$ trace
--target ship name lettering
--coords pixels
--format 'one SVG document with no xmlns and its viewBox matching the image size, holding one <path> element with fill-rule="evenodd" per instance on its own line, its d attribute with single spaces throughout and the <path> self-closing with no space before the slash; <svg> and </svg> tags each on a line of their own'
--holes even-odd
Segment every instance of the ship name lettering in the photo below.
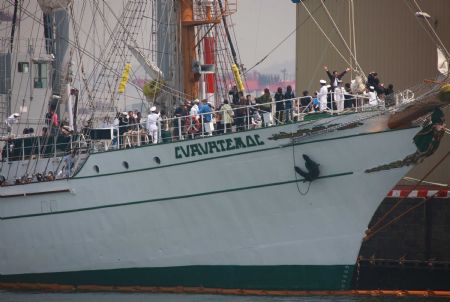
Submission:
<svg viewBox="0 0 450 302">
<path fill-rule="evenodd" d="M 175 146 L 175 158 L 178 159 L 198 156 L 203 155 L 235 150 L 264 145 L 265 143 L 257 133 L 253 135 L 248 135 L 244 138 L 239 137 L 223 139 L 208 142 L 191 144 L 184 146 Z"/>
</svg>

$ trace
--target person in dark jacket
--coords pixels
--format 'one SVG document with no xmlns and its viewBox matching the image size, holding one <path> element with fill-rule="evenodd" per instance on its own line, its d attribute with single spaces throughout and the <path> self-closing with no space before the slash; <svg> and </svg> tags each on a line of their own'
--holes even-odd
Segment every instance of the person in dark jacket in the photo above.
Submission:
<svg viewBox="0 0 450 302">
<path fill-rule="evenodd" d="M 240 100 L 239 92 L 237 88 L 237 86 L 233 86 L 231 90 L 229 91 L 229 95 L 233 96 L 232 97 L 232 102 L 234 105 L 238 105 Z"/>
<path fill-rule="evenodd" d="M 286 89 L 286 91 L 284 95 L 285 102 L 285 121 L 286 123 L 291 121 L 293 118 L 293 100 L 295 97 L 294 93 L 292 89 L 291 85 L 288 85 Z"/>
<path fill-rule="evenodd" d="M 276 111 L 275 115 L 276 119 L 276 123 L 277 125 L 282 123 L 283 121 L 285 105 L 283 99 L 284 101 L 284 96 L 281 87 L 278 87 L 277 91 L 274 96 L 275 102 L 275 107 Z"/>
<path fill-rule="evenodd" d="M 330 80 L 331 90 L 332 92 L 338 85 L 338 80 L 342 80 L 343 76 L 349 71 L 350 71 L 350 68 L 345 68 L 347 69 L 340 73 L 336 72 L 338 71 L 333 71 L 333 73 L 330 73 L 327 66 L 324 66 L 324 68 Z"/>
</svg>

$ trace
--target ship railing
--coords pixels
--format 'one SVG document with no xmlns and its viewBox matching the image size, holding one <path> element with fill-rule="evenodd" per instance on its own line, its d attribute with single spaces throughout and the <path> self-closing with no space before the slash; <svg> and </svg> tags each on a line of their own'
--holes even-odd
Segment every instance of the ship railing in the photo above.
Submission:
<svg viewBox="0 0 450 302">
<path fill-rule="evenodd" d="M 3 162 L 31 160 L 42 158 L 61 157 L 74 150 L 80 150 L 82 153 L 86 148 L 86 144 L 87 142 L 82 139 L 82 135 L 59 135 L 55 136 L 51 135 L 45 136 L 24 136 L 16 138 L 3 138 L 2 141 L 3 144 L 1 153 Z"/>
<path fill-rule="evenodd" d="M 150 132 L 146 127 L 146 122 L 128 125 L 113 125 L 103 128 L 89 129 L 90 152 L 96 152 L 137 147 L 155 142 L 164 143 L 181 140 L 194 139 L 202 137 L 249 130 L 296 122 L 304 120 L 306 116 L 321 112 L 320 110 L 314 108 L 314 98 L 310 95 L 291 99 L 264 103 L 255 103 L 248 105 L 231 105 L 233 124 L 224 124 L 225 109 L 213 110 L 208 113 L 199 113 L 195 116 L 189 115 L 178 116 L 170 118 L 162 115 L 157 122 L 157 138 L 153 139 Z M 331 115 L 358 111 L 373 110 L 375 106 L 369 106 L 368 95 L 348 95 L 352 107 L 341 110 L 335 110 L 333 93 L 331 95 L 331 106 L 325 112 Z M 286 101 L 293 103 L 291 108 L 286 108 Z M 285 106 L 278 106 L 282 110 L 277 110 L 277 102 Z"/>
<path fill-rule="evenodd" d="M 193 10 L 194 20 L 207 20 L 208 15 L 214 20 L 219 20 L 223 16 L 228 16 L 233 14 L 237 12 L 237 0 L 222 0 L 222 9 L 220 9 L 220 6 L 217 1 L 213 1 L 209 2 L 207 1 L 203 1 L 194 2 Z"/>
<path fill-rule="evenodd" d="M 77 171 L 88 156 L 88 146 L 82 134 L 64 136 L 64 135 L 55 136 L 51 135 L 45 136 L 25 136 L 17 138 L 10 137 L 4 141 L 2 140 L 3 145 L 1 151 L 1 165 L 10 165 L 15 164 L 16 168 L 7 170 L 7 175 L 0 175 L 0 186 L 24 184 L 35 182 L 48 181 L 65 178 L 70 178 Z M 43 165 L 37 163 L 43 160 L 47 162 Z M 53 163 L 57 163 L 56 169 Z M 53 165 L 49 165 L 50 161 Z"/>
</svg>

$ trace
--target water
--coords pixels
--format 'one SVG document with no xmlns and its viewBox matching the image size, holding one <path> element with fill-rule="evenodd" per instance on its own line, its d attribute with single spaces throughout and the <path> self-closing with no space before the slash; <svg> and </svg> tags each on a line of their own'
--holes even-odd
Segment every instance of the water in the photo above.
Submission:
<svg viewBox="0 0 450 302">
<path fill-rule="evenodd" d="M 243 296 L 198 295 L 172 294 L 162 294 L 140 293 L 133 294 L 125 293 L 45 293 L 0 291 L 0 302 L 442 302 L 450 300 L 447 298 L 402 297 L 305 297 L 265 297 Z"/>
</svg>

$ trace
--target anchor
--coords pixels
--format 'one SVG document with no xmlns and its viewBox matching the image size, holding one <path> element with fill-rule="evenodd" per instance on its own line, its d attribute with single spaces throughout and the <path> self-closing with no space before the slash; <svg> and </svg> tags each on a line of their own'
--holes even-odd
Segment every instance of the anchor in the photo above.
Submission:
<svg viewBox="0 0 450 302">
<path fill-rule="evenodd" d="M 304 178 L 304 181 L 308 181 L 311 182 L 319 177 L 320 172 L 319 169 L 319 164 L 313 161 L 310 157 L 303 153 L 303 157 L 305 161 L 305 166 L 308 171 L 309 172 L 307 172 L 303 170 L 299 167 L 298 166 L 294 166 L 295 171 Z"/>
</svg>

